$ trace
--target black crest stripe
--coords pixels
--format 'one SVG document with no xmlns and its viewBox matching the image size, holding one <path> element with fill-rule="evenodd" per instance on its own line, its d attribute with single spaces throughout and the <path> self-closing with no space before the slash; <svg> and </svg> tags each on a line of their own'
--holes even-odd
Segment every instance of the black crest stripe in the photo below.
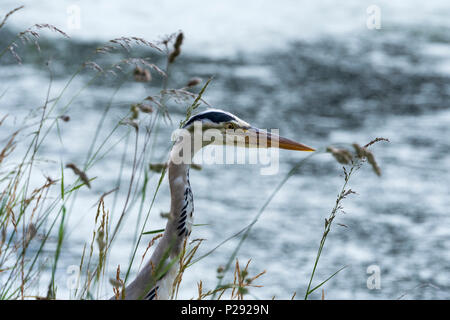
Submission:
<svg viewBox="0 0 450 320">
<path fill-rule="evenodd" d="M 203 113 L 192 117 L 185 125 L 184 127 L 186 127 L 195 121 L 201 120 L 204 119 L 208 119 L 215 123 L 225 122 L 229 121 L 236 120 L 234 117 L 222 112 L 216 111 L 212 111 L 210 112 Z"/>
</svg>

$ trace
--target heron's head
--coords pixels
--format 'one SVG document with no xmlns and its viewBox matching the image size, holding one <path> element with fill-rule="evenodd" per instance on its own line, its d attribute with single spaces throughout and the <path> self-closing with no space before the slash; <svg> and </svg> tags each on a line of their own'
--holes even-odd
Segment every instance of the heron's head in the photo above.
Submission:
<svg viewBox="0 0 450 320">
<path fill-rule="evenodd" d="M 276 148 L 301 151 L 314 151 L 316 150 L 308 146 L 252 126 L 248 123 L 234 115 L 228 112 L 218 109 L 209 109 L 191 117 L 182 128 L 194 133 L 196 127 L 200 129 L 203 137 L 203 146 L 210 144 L 223 145 L 237 145 L 249 148 Z"/>
</svg>

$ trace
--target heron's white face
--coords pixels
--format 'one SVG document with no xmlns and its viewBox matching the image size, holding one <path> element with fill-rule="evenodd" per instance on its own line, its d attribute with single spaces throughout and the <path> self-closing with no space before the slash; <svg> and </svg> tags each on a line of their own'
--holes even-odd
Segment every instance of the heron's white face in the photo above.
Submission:
<svg viewBox="0 0 450 320">
<path fill-rule="evenodd" d="M 248 148 L 276 148 L 301 151 L 315 151 L 314 149 L 303 144 L 282 137 L 276 134 L 270 133 L 252 126 L 248 123 L 234 115 L 225 111 L 217 109 L 211 109 L 191 117 L 183 128 L 195 134 L 201 134 L 202 144 L 204 146 L 211 144 L 220 145 L 235 145 Z"/>
</svg>

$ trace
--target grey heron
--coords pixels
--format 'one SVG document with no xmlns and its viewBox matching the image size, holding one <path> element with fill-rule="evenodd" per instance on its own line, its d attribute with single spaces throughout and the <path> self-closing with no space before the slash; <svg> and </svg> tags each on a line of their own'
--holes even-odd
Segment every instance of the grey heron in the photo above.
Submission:
<svg viewBox="0 0 450 320">
<path fill-rule="evenodd" d="M 194 209 L 193 196 L 189 180 L 189 162 L 196 152 L 207 145 L 212 144 L 226 145 L 231 144 L 235 145 L 237 140 L 243 141 L 243 146 L 249 148 L 261 148 L 276 147 L 282 149 L 305 151 L 314 151 L 314 149 L 305 145 L 256 128 L 229 112 L 217 109 L 210 109 L 195 115 L 186 121 L 182 129 L 187 133 L 178 137 L 175 141 L 169 156 L 167 167 L 171 199 L 170 212 L 164 233 L 150 259 L 132 282 L 124 288 L 124 299 L 169 299 L 172 293 L 173 283 L 178 270 L 178 263 L 168 264 L 178 257 L 186 239 L 190 236 L 193 223 L 193 213 Z M 221 134 L 224 139 L 206 139 L 199 137 L 196 127 L 201 129 L 200 134 L 202 135 L 208 130 L 213 129 Z M 161 265 L 168 266 L 163 275 L 156 277 L 156 271 Z M 195 139 L 201 139 L 201 143 L 196 143 Z M 184 157 L 184 161 L 180 161 L 180 156 Z"/>
</svg>

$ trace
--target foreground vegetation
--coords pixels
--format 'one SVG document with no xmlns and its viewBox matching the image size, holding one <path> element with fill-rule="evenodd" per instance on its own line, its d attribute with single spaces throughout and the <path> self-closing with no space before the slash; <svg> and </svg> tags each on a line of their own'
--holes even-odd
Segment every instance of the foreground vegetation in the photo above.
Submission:
<svg viewBox="0 0 450 320">
<path fill-rule="evenodd" d="M 84 188 L 90 188 L 95 179 L 89 171 L 124 140 L 133 150 L 131 155 L 124 150 L 115 186 L 100 196 L 94 209 L 96 218 L 92 223 L 92 238 L 87 241 L 79 255 L 79 264 L 72 299 L 105 299 L 104 286 L 109 283 L 109 290 L 106 294 L 120 299 L 123 295 L 123 289 L 133 276 L 131 272 L 133 266 L 145 259 L 147 253 L 160 237 L 163 230 L 147 230 L 150 214 L 165 174 L 165 164 L 150 163 L 148 154 L 154 147 L 156 137 L 162 126 L 176 126 L 172 120 L 173 115 L 168 102 L 173 102 L 189 117 L 199 109 L 208 105 L 204 97 L 211 79 L 207 81 L 197 78 L 187 79 L 182 88 L 169 88 L 169 80 L 182 49 L 183 33 L 177 32 L 157 42 L 152 42 L 136 37 L 124 37 L 111 40 L 103 46 L 95 49 L 76 70 L 60 92 L 52 94 L 53 70 L 48 66 L 49 79 L 45 101 L 26 116 L 16 130 L 0 140 L 0 299 L 58 299 L 58 287 L 66 284 L 58 283 L 56 274 L 61 263 L 62 248 L 72 227 L 67 221 L 73 213 L 74 204 L 79 201 L 78 192 Z M 225 266 L 217 266 L 217 286 L 206 290 L 199 278 L 197 299 L 214 298 L 243 299 L 263 274 L 249 275 L 249 261 L 243 265 L 238 259 L 239 250 L 273 198 L 291 176 L 298 173 L 304 163 L 320 153 L 329 153 L 343 166 L 344 181 L 333 208 L 325 223 L 323 233 L 304 298 L 306 299 L 341 271 L 341 268 L 329 277 L 316 283 L 314 277 L 324 246 L 336 216 L 342 208 L 342 201 L 353 193 L 349 186 L 350 179 L 365 162 L 369 163 L 377 175 L 381 172 L 369 147 L 374 143 L 385 139 L 379 138 L 364 146 L 354 145 L 332 146 L 319 150 L 295 165 L 279 184 L 257 213 L 251 223 L 202 256 L 195 256 L 203 240 L 195 239 L 187 245 L 179 260 L 179 273 L 174 283 L 174 298 L 176 298 L 186 270 L 232 239 L 239 238 L 239 242 Z M 39 178 L 40 151 L 54 133 L 62 140 L 60 127 L 71 120 L 68 114 L 75 100 L 81 97 L 87 88 L 107 77 L 116 78 L 117 91 L 125 81 L 149 82 L 159 76 L 161 86 L 157 93 L 147 95 L 131 105 L 111 130 L 104 124 L 110 114 L 113 97 L 104 110 L 91 141 L 86 141 L 86 160 L 82 163 L 65 163 L 56 156 L 52 160 L 59 172 L 57 176 Z M 138 219 L 132 251 L 127 265 L 109 266 L 110 250 L 134 204 L 138 204 Z M 20 33 L 4 48 L 0 48 L 0 64 L 7 54 L 20 64 L 23 60 L 18 49 L 22 46 L 33 46 L 40 52 L 39 40 L 41 30 L 49 30 L 64 38 L 70 38 L 64 31 L 48 24 L 36 24 Z M 162 58 L 164 65 L 156 65 L 147 57 L 134 56 L 135 47 Z M 82 76 L 89 79 L 80 90 L 71 89 L 73 82 Z M 0 24 L 0 32 L 11 15 L 23 9 L 20 7 L 6 14 Z M 153 235 L 144 252 L 140 252 L 145 235 Z M 114 208 L 107 208 L 104 201 L 107 196 L 114 197 Z M 108 64 L 102 64 L 104 54 L 118 60 Z M 126 175 L 123 167 L 131 159 L 132 167 L 130 175 Z M 35 288 L 43 281 L 47 281 L 45 294 Z M 0 116 L 0 126 L 8 122 L 8 115 L 3 112 Z M 157 185 L 149 186 L 149 178 L 158 174 Z M 117 195 L 119 189 L 127 195 L 121 204 Z M 68 170 L 76 175 L 76 181 L 68 181 Z M 226 275 L 234 271 L 232 281 L 226 282 Z M 119 216 L 112 220 L 111 211 L 119 212 Z M 107 271 L 114 268 L 117 272 L 113 275 Z M 106 130 L 111 131 L 102 139 Z M 150 203 L 148 210 L 143 203 Z"/>
</svg>

